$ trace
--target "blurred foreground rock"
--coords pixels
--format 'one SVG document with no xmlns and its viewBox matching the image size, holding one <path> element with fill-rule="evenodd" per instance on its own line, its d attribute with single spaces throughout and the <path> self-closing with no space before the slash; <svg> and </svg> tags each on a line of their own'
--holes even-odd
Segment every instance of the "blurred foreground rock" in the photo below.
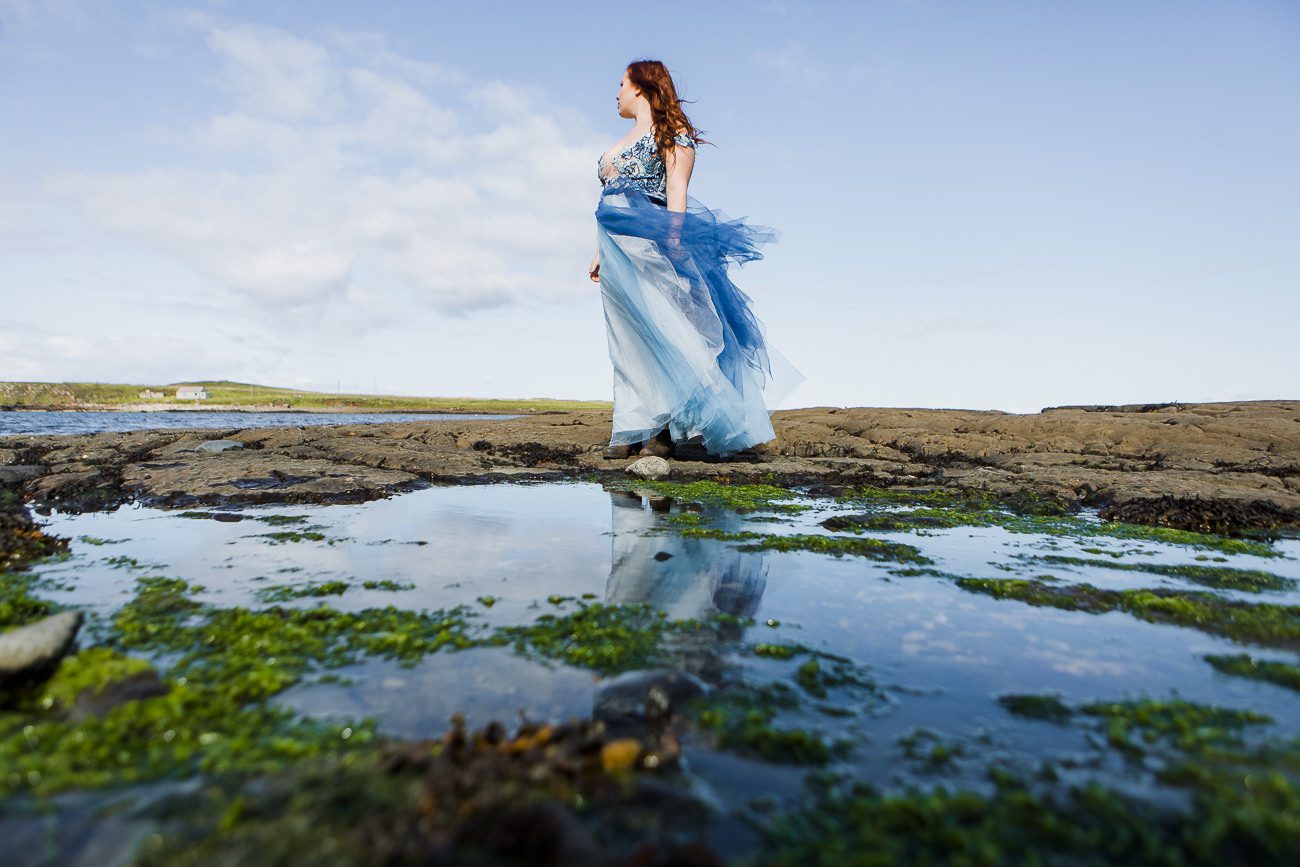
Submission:
<svg viewBox="0 0 1300 867">
<path fill-rule="evenodd" d="M 26 683 L 37 681 L 51 673 L 70 648 L 84 618 L 81 611 L 62 611 L 37 621 L 0 633 L 0 690 Z"/>
</svg>

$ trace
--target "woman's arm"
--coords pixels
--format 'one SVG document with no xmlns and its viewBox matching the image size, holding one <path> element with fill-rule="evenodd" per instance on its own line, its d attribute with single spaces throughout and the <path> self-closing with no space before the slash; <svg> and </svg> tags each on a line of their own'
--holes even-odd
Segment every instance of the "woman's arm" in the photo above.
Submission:
<svg viewBox="0 0 1300 867">
<path fill-rule="evenodd" d="M 693 147 L 678 145 L 669 149 L 665 157 L 667 209 L 671 211 L 685 212 L 687 203 L 687 191 L 695 159 L 695 151 Z"/>
</svg>

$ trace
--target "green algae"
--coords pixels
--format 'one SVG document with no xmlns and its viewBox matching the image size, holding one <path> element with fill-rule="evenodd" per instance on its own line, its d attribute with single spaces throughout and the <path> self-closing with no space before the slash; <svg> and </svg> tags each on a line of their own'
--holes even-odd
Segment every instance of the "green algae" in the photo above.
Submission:
<svg viewBox="0 0 1300 867">
<path fill-rule="evenodd" d="M 821 735 L 798 728 L 778 728 L 772 724 L 780 710 L 798 707 L 798 698 L 788 686 L 779 682 L 758 687 L 734 687 L 698 702 L 696 706 L 696 721 L 700 728 L 712 734 L 719 747 L 776 763 L 814 765 L 824 765 L 836 751 L 845 748 L 830 743 Z"/>
<path fill-rule="evenodd" d="M 750 867 L 879 867 L 892 864 L 1123 864 L 1172 866 L 1189 864 L 1294 863 L 1300 855 L 1296 813 L 1260 811 L 1242 797 L 1226 803 L 1198 803 L 1194 815 L 1163 810 L 1090 781 L 1061 796 L 1040 795 L 1004 775 L 991 795 L 943 786 L 885 794 L 863 783 L 844 788 L 828 787 L 800 809 L 765 817 L 755 823 L 763 841 L 758 854 L 743 862 Z"/>
<path fill-rule="evenodd" d="M 809 652 L 808 648 L 801 645 L 780 644 L 772 643 L 759 643 L 752 648 L 752 652 L 757 656 L 782 660 L 787 660 L 799 655 Z"/>
<path fill-rule="evenodd" d="M 279 526 L 298 525 L 307 523 L 309 520 L 309 516 L 293 515 L 283 515 L 274 514 L 270 515 L 255 515 L 247 516 L 252 519 L 273 526 Z"/>
<path fill-rule="evenodd" d="M 1205 655 L 1204 659 L 1221 673 L 1275 684 L 1300 693 L 1300 665 L 1277 661 L 1256 659 L 1247 654 L 1225 654 L 1223 655 Z"/>
<path fill-rule="evenodd" d="M 903 506 L 980 511 L 1006 509 L 1025 515 L 1055 516 L 1065 515 L 1072 511 L 1071 504 L 1062 499 L 1026 491 L 1000 496 L 973 489 L 951 490 L 943 489 L 884 488 L 872 486 L 860 486 L 836 498 L 841 502 L 874 506 Z"/>
<path fill-rule="evenodd" d="M 23 572 L 0 572 L 0 631 L 12 627 L 27 624 L 60 610 L 60 605 L 34 595 L 33 591 L 46 586 L 47 582 L 36 576 Z"/>
<path fill-rule="evenodd" d="M 1228 537 L 1220 535 L 1161 527 L 1156 527 L 1118 522 L 1103 522 L 1092 530 L 1093 535 L 1137 541 L 1148 541 L 1216 551 L 1227 554 L 1238 554 L 1265 557 L 1279 557 L 1283 555 L 1269 543 Z"/>
<path fill-rule="evenodd" d="M 873 508 L 869 514 L 834 516 L 823 523 L 831 529 L 859 532 L 878 531 L 920 531 L 964 527 L 998 527 L 1013 533 L 1072 537 L 1082 539 L 1101 537 L 1176 545 L 1231 554 L 1277 557 L 1282 555 L 1269 543 L 1220 535 L 1118 522 L 1094 522 L 1071 515 L 1061 501 L 1028 494 L 1003 499 L 979 492 L 917 491 L 873 488 L 861 488 L 839 498 L 843 503 Z"/>
<path fill-rule="evenodd" d="M 1276 575 L 1266 571 L 1215 566 L 1143 563 L 1125 563 L 1060 555 L 1044 555 L 1033 558 L 1039 561 L 1061 565 L 1103 568 L 1113 570 L 1140 572 L 1180 578 L 1208 587 L 1253 592 L 1291 590 L 1297 586 L 1295 579 Z"/>
<path fill-rule="evenodd" d="M 783 552 L 804 551 L 840 557 L 846 555 L 863 557 L 876 560 L 928 564 L 933 562 L 913 546 L 878 539 L 808 534 L 763 534 L 750 531 L 730 532 L 712 528 L 687 527 L 680 532 L 684 537 L 743 542 L 738 548 L 742 551 L 778 551 Z"/>
<path fill-rule="evenodd" d="M 389 606 L 345 613 L 323 605 L 312 608 L 220 608 L 199 603 L 189 596 L 199 588 L 178 579 L 156 577 L 140 579 L 136 596 L 114 616 L 112 642 L 124 648 L 177 654 L 171 673 L 198 682 L 216 682 L 245 701 L 266 698 L 297 682 L 309 671 L 355 664 L 363 655 L 391 659 L 408 666 L 436 651 L 476 646 L 478 639 L 472 617 L 465 607 L 428 611 L 413 611 Z"/>
<path fill-rule="evenodd" d="M 401 582 L 390 579 L 372 579 L 362 581 L 363 588 L 369 590 L 396 592 L 410 590 L 414 589 L 416 585 L 411 582 Z"/>
<path fill-rule="evenodd" d="M 258 589 L 255 594 L 259 601 L 268 603 L 283 602 L 303 598 L 314 598 L 343 595 L 350 587 L 349 582 L 338 580 L 321 582 L 310 582 L 302 584 L 288 584 L 274 585 Z"/>
<path fill-rule="evenodd" d="M 114 569 L 130 569 L 134 570 L 150 568 L 133 557 L 122 555 L 117 555 L 110 557 L 104 558 L 102 562 Z"/>
<path fill-rule="evenodd" d="M 660 611 L 645 603 L 619 605 L 576 600 L 576 610 L 563 614 L 542 614 L 532 624 L 503 626 L 496 631 L 493 640 L 511 644 L 520 655 L 551 659 L 604 674 L 612 674 L 653 665 L 669 656 L 669 638 L 715 638 L 719 629 L 739 621 L 720 614 L 709 620 L 670 620 Z M 571 601 L 562 596 L 556 604 Z"/>
<path fill-rule="evenodd" d="M 277 531 L 261 534 L 255 534 L 254 538 L 268 539 L 268 544 L 276 544 L 295 543 L 307 541 L 316 542 L 327 541 L 328 536 L 314 529 L 306 529 L 302 530 L 293 530 Z M 335 540 L 328 540 L 332 544 Z"/>
<path fill-rule="evenodd" d="M 1249 710 L 1216 707 L 1177 699 L 1169 700 L 1136 699 L 1116 702 L 1093 702 L 1079 707 L 1081 713 L 1102 717 L 1105 721 L 1107 738 L 1111 744 L 1127 753 L 1141 753 L 1144 747 L 1134 740 L 1136 734 L 1146 745 L 1164 739 L 1182 752 L 1201 752 L 1211 745 L 1241 744 L 1239 731 L 1247 725 L 1261 725 L 1273 722 L 1272 717 Z"/>
<path fill-rule="evenodd" d="M 764 511 L 769 512 L 798 513 L 809 509 L 808 505 L 791 501 L 801 497 L 798 493 L 783 488 L 761 484 L 725 484 L 713 481 L 703 480 L 688 482 L 644 481 L 614 483 L 611 488 L 634 492 L 646 491 L 681 502 L 690 503 L 702 506 L 717 506 L 741 513 Z"/>
<path fill-rule="evenodd" d="M 810 696 L 823 699 L 827 697 L 831 689 L 842 687 L 859 687 L 875 691 L 876 685 L 861 668 L 848 659 L 824 654 L 818 654 L 799 666 L 794 675 L 795 682 Z"/>
<path fill-rule="evenodd" d="M 956 742 L 945 742 L 937 732 L 923 727 L 916 727 L 909 732 L 896 738 L 895 742 L 901 747 L 904 755 L 911 759 L 920 761 L 929 770 L 937 770 L 953 766 L 955 757 L 966 754 L 965 746 Z"/>
<path fill-rule="evenodd" d="M 1072 709 L 1061 701 L 1059 697 L 1054 695 L 1024 694 L 1005 694 L 998 697 L 998 702 L 1011 713 L 1028 718 L 1063 724 L 1073 715 Z"/>
<path fill-rule="evenodd" d="M 154 671 L 153 666 L 145 660 L 125 656 L 107 647 L 93 647 L 64 659 L 54 674 L 40 688 L 37 694 L 36 705 L 43 710 L 70 710 L 77 698 L 85 692 L 96 697 L 109 685 L 131 677 Z"/>
<path fill-rule="evenodd" d="M 166 695 L 124 703 L 100 717 L 91 717 L 77 724 L 55 716 L 0 714 L 0 796 L 26 790 L 44 796 L 72 788 L 95 788 L 196 773 L 266 773 L 281 770 L 285 763 L 316 755 L 329 755 L 370 740 L 374 735 L 367 727 L 342 727 L 302 720 L 287 711 L 262 704 L 243 706 L 216 691 L 172 680 Z"/>
<path fill-rule="evenodd" d="M 949 512 L 938 509 L 915 509 L 908 511 L 845 515 L 836 515 L 824 520 L 821 525 L 831 531 L 872 532 L 911 531 L 930 529 L 947 529 L 972 525 L 972 521 L 960 512 Z"/>
<path fill-rule="evenodd" d="M 356 663 L 363 657 L 387 658 L 410 666 L 431 653 L 481 644 L 467 610 L 411 611 L 389 607 L 352 613 L 327 608 L 258 610 L 213 607 L 192 597 L 203 588 L 174 577 L 147 576 L 137 579 L 135 596 L 117 611 L 106 636 L 110 645 L 90 648 L 65 659 L 33 705 L 0 716 L 0 795 L 24 789 L 44 795 L 70 788 L 91 788 L 148 780 L 171 774 L 274 771 L 293 761 L 352 749 L 373 739 L 373 724 L 363 721 L 342 726 L 305 720 L 266 701 L 306 676 Z M 149 661 L 124 655 L 131 651 L 145 651 L 168 660 L 165 694 L 126 702 L 99 716 L 76 721 L 66 713 L 78 694 L 151 669 Z"/>
<path fill-rule="evenodd" d="M 1090 613 L 1100 613 L 1119 610 L 1149 622 L 1183 626 L 1249 643 L 1286 648 L 1300 648 L 1300 606 L 1245 602 L 1225 599 L 1215 594 L 1200 591 L 1152 590 L 1106 590 L 1089 584 L 1057 585 L 1038 580 L 958 578 L 955 583 L 964 589 L 1002 599 L 1012 599 L 1038 606 L 1047 606 Z"/>
<path fill-rule="evenodd" d="M 1240 734 L 1244 728 L 1269 723 L 1272 718 L 1255 712 L 1172 700 L 1139 699 L 1085 704 L 1077 712 L 1101 717 L 1110 744 L 1130 756 L 1144 756 L 1146 747 L 1159 743 L 1172 749 L 1156 776 L 1163 782 L 1190 790 L 1192 813 L 1168 810 L 1090 782 L 1050 797 L 1030 792 L 1021 776 L 990 766 L 988 776 L 998 787 L 993 797 L 966 791 L 951 793 L 944 787 L 883 795 L 870 786 L 854 786 L 849 792 L 827 788 L 812 805 L 766 822 L 766 854 L 749 863 L 775 864 L 980 863 L 1088 863 L 1104 854 L 1105 863 L 1204 864 L 1244 860 L 1254 863 L 1289 863 L 1300 851 L 1300 799 L 1294 777 L 1300 770 L 1300 738 L 1245 748 Z M 1052 696 L 1014 695 L 999 699 L 1008 709 L 1062 722 L 1076 712 Z M 911 755 L 930 762 L 917 737 Z M 1043 779 L 1054 780 L 1058 777 L 1045 765 Z"/>
<path fill-rule="evenodd" d="M 99 546 L 119 544 L 130 540 L 128 539 L 108 539 L 87 535 L 81 535 L 76 537 L 77 541 L 81 542 L 88 545 Z"/>
</svg>

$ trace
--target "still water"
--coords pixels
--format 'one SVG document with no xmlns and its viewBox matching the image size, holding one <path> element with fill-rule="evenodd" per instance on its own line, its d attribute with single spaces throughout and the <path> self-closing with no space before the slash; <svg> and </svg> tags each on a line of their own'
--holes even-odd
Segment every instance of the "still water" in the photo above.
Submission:
<svg viewBox="0 0 1300 867">
<path fill-rule="evenodd" d="M 47 516 L 48 532 L 72 538 L 71 558 L 34 567 L 64 587 L 51 595 L 95 614 L 82 641 L 133 593 L 138 575 L 169 574 L 204 586 L 199 599 L 216 605 L 259 607 L 258 591 L 273 584 L 342 581 L 349 587 L 340 595 L 282 603 L 356 610 L 390 605 L 421 610 L 469 605 L 488 626 L 531 623 L 548 609 L 549 596 L 590 597 L 610 603 L 646 602 L 675 619 L 731 614 L 743 621 L 708 646 L 686 646 L 672 662 L 712 687 L 788 682 L 801 660 L 768 659 L 753 652 L 760 643 L 794 643 L 846 658 L 869 677 L 873 688 L 837 690 L 828 703 L 811 701 L 781 712 L 778 722 L 852 745 L 833 761 L 837 768 L 886 788 L 937 775 L 920 765 L 899 740 L 919 729 L 963 749 L 938 775 L 947 782 L 979 786 L 989 760 L 1028 767 L 1043 758 L 1075 758 L 1097 748 L 1093 732 L 1010 715 L 996 700 L 1001 693 L 1054 693 L 1070 704 L 1101 699 L 1168 698 L 1262 711 L 1275 719 L 1260 732 L 1271 737 L 1300 729 L 1300 699 L 1280 686 L 1218 674 L 1202 656 L 1250 651 L 1255 657 L 1295 662 L 1295 654 L 1240 644 L 1192 629 L 1149 623 L 1118 611 L 1097 615 L 992 598 L 963 590 L 948 576 L 898 574 L 898 564 L 807 552 L 745 551 L 733 541 L 685 537 L 671 520 L 683 506 L 661 497 L 608 490 L 586 483 L 431 488 L 361 505 L 260 507 L 225 513 L 226 520 L 199 520 L 153 508 L 131 507 L 108 513 Z M 374 716 L 385 733 L 414 738 L 438 736 L 457 712 L 473 725 L 518 719 L 551 720 L 591 716 L 599 700 L 599 675 L 500 646 L 431 654 L 412 668 L 376 659 L 340 670 L 345 681 L 294 686 L 275 699 L 309 715 L 343 720 Z M 1109 552 L 1155 564 L 1193 564 L 1202 551 L 1160 542 L 1015 534 L 995 526 L 877 534 L 918 548 L 949 576 L 1030 578 L 1051 571 L 1065 581 L 1115 589 L 1189 586 L 1176 578 L 1081 565 L 1045 566 L 1042 555 L 1093 558 Z M 702 737 L 685 744 L 688 769 L 721 804 L 735 806 L 764 793 L 779 796 L 793 791 L 806 771 L 715 749 Z M 705 506 L 702 523 L 723 531 L 822 533 L 819 521 L 845 508 L 828 500 L 806 500 L 815 508 L 777 522 Z M 1300 580 L 1300 541 L 1275 542 L 1281 558 L 1231 554 L 1223 563 Z M 302 516 L 321 538 L 277 542 L 256 517 Z M 1300 593 L 1288 590 L 1254 594 L 1216 590 L 1226 597 L 1295 605 Z M 363 580 L 391 579 L 406 590 L 366 590 Z M 1136 771 L 1095 763 L 1087 773 L 1125 775 Z"/>
<path fill-rule="evenodd" d="M 274 427 L 337 425 L 482 419 L 501 419 L 518 417 L 489 414 L 401 413 L 346 413 L 213 411 L 0 411 L 0 436 L 12 435 L 83 434 L 105 432 L 124 432 L 152 429 L 236 429 Z"/>
</svg>

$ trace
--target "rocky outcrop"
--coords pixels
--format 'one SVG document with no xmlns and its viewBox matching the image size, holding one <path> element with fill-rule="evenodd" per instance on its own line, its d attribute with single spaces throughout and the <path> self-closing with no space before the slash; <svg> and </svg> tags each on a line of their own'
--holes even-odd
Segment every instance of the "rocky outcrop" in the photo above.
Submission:
<svg viewBox="0 0 1300 867">
<path fill-rule="evenodd" d="M 0 573 L 23 568 L 30 561 L 55 554 L 68 548 L 68 539 L 45 534 L 32 520 L 13 489 L 0 486 Z"/>
<path fill-rule="evenodd" d="M 37 621 L 0 633 L 0 690 L 39 680 L 51 673 L 69 649 L 83 621 L 83 614 L 79 611 L 62 611 Z"/>
<path fill-rule="evenodd" d="M 1102 508 L 1104 516 L 1191 529 L 1300 528 L 1300 400 L 1232 403 L 1053 408 L 1027 415 L 988 411 L 822 407 L 778 412 L 772 416 L 778 437 L 753 455 L 727 460 L 671 460 L 672 478 L 803 484 L 970 488 L 1001 496 L 1031 493 Z M 367 500 L 432 483 L 477 483 L 516 479 L 555 479 L 622 475 L 629 462 L 603 459 L 611 425 L 608 412 L 541 413 L 517 419 L 386 423 L 344 426 L 230 430 L 178 430 L 86 435 L 0 438 L 0 465 L 40 466 L 48 471 L 20 482 L 23 497 L 40 507 L 103 508 L 127 501 L 175 505 L 203 502 L 322 502 Z M 214 438 L 241 443 L 243 448 L 206 454 L 195 449 Z"/>
</svg>

